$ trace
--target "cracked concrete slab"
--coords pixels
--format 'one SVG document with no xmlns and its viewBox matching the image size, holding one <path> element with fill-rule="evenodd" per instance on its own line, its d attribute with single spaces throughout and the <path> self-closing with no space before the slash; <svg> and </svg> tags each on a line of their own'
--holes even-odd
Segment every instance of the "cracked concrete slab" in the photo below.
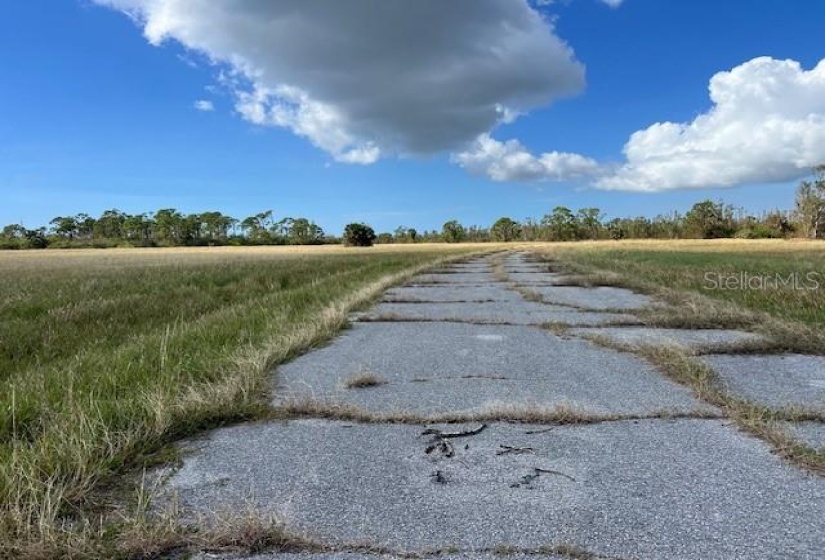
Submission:
<svg viewBox="0 0 825 560">
<path fill-rule="evenodd" d="M 825 423 L 809 421 L 807 422 L 783 422 L 782 427 L 789 432 L 792 437 L 812 448 L 821 450 L 825 452 Z"/>
<path fill-rule="evenodd" d="M 521 295 L 514 291 L 506 288 L 500 284 L 495 284 L 487 286 L 459 286 L 439 284 L 430 286 L 425 285 L 417 286 L 403 286 L 391 289 L 386 292 L 382 301 L 388 302 L 399 301 L 449 302 L 521 301 Z"/>
<path fill-rule="evenodd" d="M 632 315 L 594 312 L 584 312 L 565 307 L 555 306 L 523 300 L 519 301 L 469 303 L 445 303 L 415 304 L 382 302 L 362 316 L 367 320 L 446 321 L 460 321 L 482 323 L 527 325 L 538 325 L 551 322 L 580 326 L 585 325 L 603 325 L 613 323 L 638 324 L 639 320 Z"/>
<path fill-rule="evenodd" d="M 724 560 L 818 558 L 825 546 L 825 481 L 785 464 L 761 441 L 741 434 L 720 421 L 683 419 L 612 422 L 582 426 L 557 426 L 541 433 L 527 434 L 531 426 L 494 423 L 476 436 L 453 439 L 454 456 L 426 452 L 428 438 L 422 437 L 420 425 L 368 425 L 318 420 L 300 420 L 239 426 L 214 431 L 169 479 L 165 495 L 177 494 L 184 514 L 253 509 L 279 517 L 289 530 L 308 534 L 330 545 L 358 542 L 411 551 L 427 549 L 490 550 L 500 546 L 527 548 L 563 544 L 574 545 L 598 555 L 645 560 Z M 500 454 L 506 445 L 531 451 Z M 450 426 L 453 431 L 476 426 Z"/>
<path fill-rule="evenodd" d="M 568 334 L 581 337 L 594 336 L 604 337 L 613 342 L 619 344 L 633 346 L 651 346 L 674 345 L 682 346 L 694 350 L 719 351 L 764 342 L 764 338 L 759 335 L 743 331 L 718 329 L 665 329 L 646 327 L 601 327 L 597 328 L 574 328 L 569 330 Z"/>
<path fill-rule="evenodd" d="M 519 272 L 533 272 L 546 273 L 550 272 L 550 265 L 545 263 L 509 263 L 503 262 L 502 266 L 506 271 L 518 273 Z"/>
<path fill-rule="evenodd" d="M 633 309 L 645 304 L 635 294 L 610 288 L 550 287 L 568 281 L 566 276 L 548 272 L 549 265 L 519 253 L 502 259 L 508 282 L 497 281 L 493 270 L 501 257 L 471 259 L 419 277 L 386 293 L 385 300 L 332 342 L 278 368 L 273 380 L 274 406 L 310 400 L 344 405 L 372 420 L 403 419 L 407 424 L 343 422 L 309 418 L 235 426 L 188 444 L 182 468 L 171 475 L 160 502 L 177 492 L 185 514 L 256 510 L 279 517 L 289 530 L 330 546 L 319 551 L 262 554 L 250 558 L 294 560 L 424 558 L 493 560 L 506 550 L 512 560 L 578 558 L 597 560 L 725 560 L 818 558 L 825 547 L 825 481 L 782 460 L 765 443 L 737 431 L 731 424 L 706 418 L 719 413 L 633 355 L 604 348 L 580 338 L 558 336 L 531 325 L 549 322 L 594 326 L 613 321 L 639 323 L 633 315 L 578 311 L 574 307 Z M 713 356 L 724 383 L 776 405 L 796 404 L 812 409 L 823 404 L 825 357 Z M 494 422 L 475 436 L 429 439 L 412 421 L 417 418 L 466 418 L 474 413 L 501 418 L 546 418 L 561 406 L 579 413 L 585 424 L 544 426 Z M 747 332 L 602 327 L 572 329 L 571 334 L 597 333 L 624 342 L 663 344 L 675 340 L 694 348 L 723 343 L 747 344 Z M 820 423 L 788 424 L 784 427 L 804 441 L 822 444 L 825 430 Z M 527 301 L 509 287 L 515 283 L 550 295 L 565 306 Z M 347 389 L 347 379 L 365 372 L 376 376 L 376 385 Z M 547 546 L 572 545 L 583 554 L 556 557 Z M 477 428 L 479 424 L 440 426 L 450 433 Z M 385 316 L 395 321 L 367 322 Z"/>
<path fill-rule="evenodd" d="M 590 288 L 571 286 L 555 286 L 553 287 L 534 287 L 530 289 L 540 295 L 544 301 L 548 303 L 573 306 L 593 310 L 619 309 L 626 310 L 634 310 L 653 304 L 653 299 L 646 295 L 637 293 L 623 288 L 609 287 L 596 287 Z"/>
<path fill-rule="evenodd" d="M 553 286 L 565 283 L 569 276 L 560 273 L 544 272 L 516 272 L 514 273 L 508 273 L 507 277 L 509 281 L 517 285 L 531 286 L 535 285 L 542 286 Z"/>
<path fill-rule="evenodd" d="M 448 265 L 448 268 L 454 271 L 461 272 L 490 272 L 492 264 L 488 262 L 479 262 L 477 263 L 468 263 L 452 264 Z"/>
<path fill-rule="evenodd" d="M 326 346 L 278 367 L 276 374 L 273 405 L 291 400 L 312 399 L 353 405 L 367 411 L 385 413 L 408 412 L 423 415 L 488 411 L 505 406 L 526 408 L 568 406 L 584 412 L 602 414 L 648 414 L 667 410 L 673 412 L 715 411 L 693 397 L 688 389 L 661 376 L 652 366 L 633 355 L 606 349 L 582 340 L 566 340 L 536 328 L 513 326 L 488 326 L 454 323 L 390 323 L 359 323 Z M 368 388 L 350 389 L 345 387 L 347 379 L 365 372 L 376 374 L 385 384 Z"/>
<path fill-rule="evenodd" d="M 424 274 L 413 277 L 410 281 L 411 284 L 424 284 L 429 283 L 452 284 L 492 284 L 498 282 L 491 272 L 455 272 L 457 273 L 437 274 L 439 273 Z"/>
<path fill-rule="evenodd" d="M 825 357 L 794 354 L 784 355 L 712 355 L 701 358 L 715 370 L 724 386 L 733 393 L 758 403 L 774 408 L 795 406 L 825 411 Z"/>
</svg>

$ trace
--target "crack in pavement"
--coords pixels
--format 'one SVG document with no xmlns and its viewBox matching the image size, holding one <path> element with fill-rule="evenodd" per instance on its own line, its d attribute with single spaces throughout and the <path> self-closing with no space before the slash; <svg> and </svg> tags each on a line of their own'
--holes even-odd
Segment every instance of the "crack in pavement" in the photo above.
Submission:
<svg viewBox="0 0 825 560">
<path fill-rule="evenodd" d="M 375 538 L 391 547 L 356 544 L 329 545 L 306 553 L 351 553 L 408 558 L 528 556 L 590 560 L 624 560 L 640 552 L 646 560 L 775 557 L 778 551 L 791 550 L 804 554 L 825 549 L 825 524 L 814 513 L 825 507 L 825 490 L 772 456 L 761 442 L 731 429 L 728 410 L 710 407 L 691 396 L 685 410 L 651 407 L 669 400 L 633 401 L 653 393 L 658 379 L 644 378 L 637 387 L 631 381 L 648 363 L 619 369 L 616 349 L 598 349 L 599 366 L 578 367 L 582 355 L 598 346 L 564 334 L 568 328 L 643 325 L 643 321 L 623 319 L 588 325 L 558 321 L 523 323 L 495 320 L 414 317 L 378 312 L 358 320 L 379 325 L 350 329 L 357 342 L 350 355 L 334 344 L 315 355 L 331 352 L 331 361 L 292 370 L 292 383 L 306 383 L 311 396 L 278 395 L 269 423 L 221 432 L 209 446 L 225 454 L 213 467 L 209 456 L 192 459 L 174 481 L 184 491 L 192 484 L 187 500 L 224 503 L 235 493 L 263 493 L 261 503 L 289 517 L 291 526 L 332 542 L 352 543 L 351 536 Z M 503 256 L 470 261 L 465 270 L 434 270 L 427 274 L 489 278 L 486 282 L 468 283 L 413 278 L 406 286 L 468 290 L 477 287 L 504 289 L 524 295 L 540 285 L 498 280 L 525 274 L 556 274 L 528 268 L 525 255 Z M 346 377 L 346 359 L 389 373 L 381 388 L 350 391 L 345 398 L 371 407 L 374 398 L 400 409 L 369 409 L 336 399 L 316 398 L 324 386 L 318 372 L 331 379 Z M 484 385 L 482 381 L 535 382 L 525 388 L 534 393 L 543 382 L 556 394 L 593 405 L 587 411 L 563 405 L 543 406 L 515 400 L 520 393 L 507 383 Z M 469 401 L 444 400 L 439 413 L 417 413 L 413 401 L 397 401 L 401 385 L 479 380 L 446 388 L 423 386 L 409 394 L 441 403 L 443 395 L 472 393 Z M 425 374 L 397 370 L 403 363 L 362 347 L 366 333 L 396 350 L 413 345 L 408 361 Z M 389 295 L 382 302 L 396 304 L 515 304 L 507 299 L 460 297 L 442 301 Z M 617 402 L 632 403 L 631 412 L 602 412 L 606 399 L 582 398 L 564 382 L 577 386 L 593 384 Z M 548 300 L 535 290 L 543 305 L 600 315 L 636 309 L 598 308 Z M 389 327 L 391 323 L 421 324 L 422 346 L 405 327 Z M 654 375 L 669 383 L 663 393 L 670 396 L 685 388 L 669 381 L 656 366 Z M 446 367 L 426 354 L 436 351 L 458 357 Z M 521 352 L 505 352 L 517 337 L 528 339 Z M 560 544 L 537 546 L 540 536 L 550 533 Z M 222 481 L 202 491 L 213 496 L 192 496 L 210 480 Z M 437 327 L 456 323 L 489 328 Z M 528 379 L 536 369 L 549 378 Z M 555 368 L 570 378 L 551 377 Z M 545 334 L 541 340 L 529 338 L 538 330 Z M 460 403 L 478 405 L 463 411 Z M 491 395 L 502 400 L 488 405 Z"/>
</svg>

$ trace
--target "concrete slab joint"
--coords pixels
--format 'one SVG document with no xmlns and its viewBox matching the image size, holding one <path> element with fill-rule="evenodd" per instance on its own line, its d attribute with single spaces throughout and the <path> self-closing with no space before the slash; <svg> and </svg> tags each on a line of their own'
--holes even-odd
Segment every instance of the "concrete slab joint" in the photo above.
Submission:
<svg viewBox="0 0 825 560">
<path fill-rule="evenodd" d="M 619 288 L 562 286 L 563 277 L 524 251 L 471 259 L 421 276 L 390 290 L 375 307 L 352 318 L 354 325 L 328 344 L 279 367 L 272 380 L 273 408 L 282 419 L 216 430 L 203 440 L 169 479 L 162 493 L 177 495 L 183 512 L 208 517 L 213 511 L 253 509 L 284 521 L 286 529 L 323 544 L 322 550 L 270 551 L 252 559 L 382 559 L 396 558 L 491 559 L 634 558 L 650 560 L 821 558 L 825 545 L 825 480 L 786 462 L 763 441 L 736 430 L 722 410 L 698 399 L 689 387 L 670 380 L 632 349 L 674 343 L 702 355 L 731 392 L 770 407 L 798 406 L 825 412 L 825 357 L 737 355 L 735 350 L 764 342 L 759 336 L 739 331 L 691 331 L 643 328 L 633 312 L 653 303 L 650 297 Z M 825 445 L 823 423 L 787 423 L 784 428 L 813 447 Z M 526 299 L 520 286 L 539 295 Z"/>
</svg>

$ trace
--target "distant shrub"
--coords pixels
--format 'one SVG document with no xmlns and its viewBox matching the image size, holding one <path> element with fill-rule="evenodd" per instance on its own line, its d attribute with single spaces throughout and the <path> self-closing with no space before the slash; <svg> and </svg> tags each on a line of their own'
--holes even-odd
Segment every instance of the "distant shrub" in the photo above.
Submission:
<svg viewBox="0 0 825 560">
<path fill-rule="evenodd" d="M 344 245 L 348 246 L 363 247 L 369 247 L 373 245 L 377 237 L 373 229 L 368 225 L 361 223 L 351 223 L 346 226 L 344 232 Z"/>
<path fill-rule="evenodd" d="M 778 238 L 783 237 L 781 233 L 770 227 L 762 224 L 755 224 L 755 225 L 738 230 L 735 235 L 736 238 L 745 239 L 761 239 Z"/>
</svg>

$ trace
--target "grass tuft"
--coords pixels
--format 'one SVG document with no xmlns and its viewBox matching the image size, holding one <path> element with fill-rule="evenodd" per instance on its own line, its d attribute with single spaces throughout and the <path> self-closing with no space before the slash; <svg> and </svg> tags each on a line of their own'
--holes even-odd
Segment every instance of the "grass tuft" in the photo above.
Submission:
<svg viewBox="0 0 825 560">
<path fill-rule="evenodd" d="M 679 412 L 668 410 L 655 411 L 647 414 L 603 414 L 591 413 L 571 405 L 546 406 L 534 404 L 491 403 L 481 409 L 463 412 L 451 412 L 431 414 L 421 414 L 406 412 L 373 412 L 352 405 L 334 401 L 322 400 L 307 397 L 286 399 L 273 410 L 272 419 L 285 419 L 297 417 L 306 417 L 366 423 L 395 424 L 428 424 L 441 423 L 446 424 L 480 422 L 506 422 L 530 424 L 581 425 L 631 420 L 640 420 L 662 418 L 722 418 L 720 414 L 707 410 L 700 410 L 688 412 Z"/>
<path fill-rule="evenodd" d="M 348 389 L 366 388 L 379 386 L 387 383 L 385 380 L 376 374 L 371 372 L 363 372 L 356 374 L 349 378 L 344 383 L 344 387 Z"/>
</svg>

